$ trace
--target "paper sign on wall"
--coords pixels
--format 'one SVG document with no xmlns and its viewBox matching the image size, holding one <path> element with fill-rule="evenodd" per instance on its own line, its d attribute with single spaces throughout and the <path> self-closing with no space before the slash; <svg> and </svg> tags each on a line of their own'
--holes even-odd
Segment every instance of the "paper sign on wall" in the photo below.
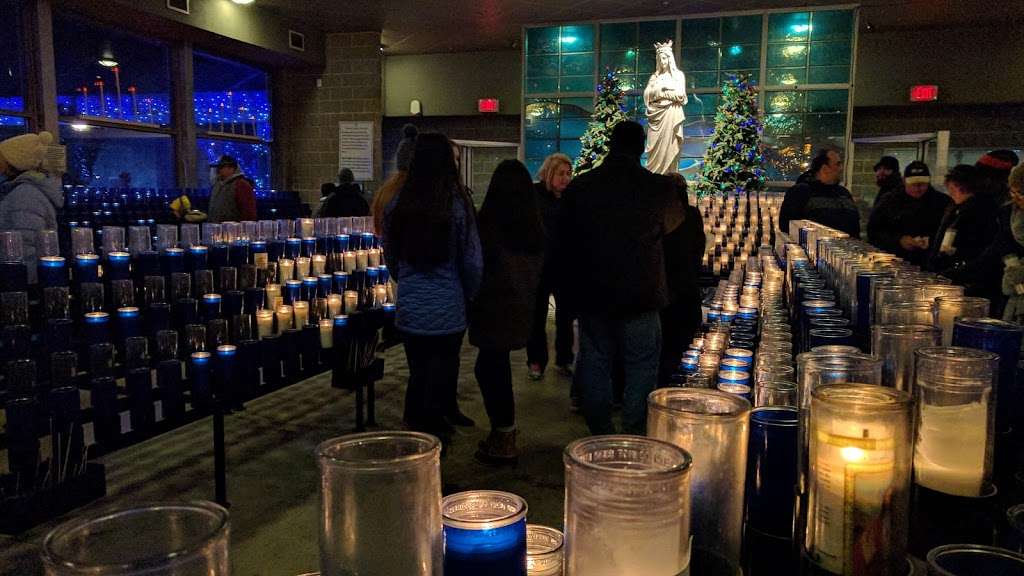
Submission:
<svg viewBox="0 0 1024 576">
<path fill-rule="evenodd" d="M 370 181 L 374 179 L 374 123 L 369 121 L 339 121 L 339 168 L 348 168 L 352 170 L 355 181 Z"/>
</svg>

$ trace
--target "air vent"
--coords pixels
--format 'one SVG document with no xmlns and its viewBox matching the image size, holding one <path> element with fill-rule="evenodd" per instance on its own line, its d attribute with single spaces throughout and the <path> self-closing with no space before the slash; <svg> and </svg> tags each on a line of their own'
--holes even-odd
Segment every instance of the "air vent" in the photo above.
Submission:
<svg viewBox="0 0 1024 576">
<path fill-rule="evenodd" d="M 167 9 L 185 14 L 190 14 L 190 0 L 167 0 L 166 3 Z"/>
<path fill-rule="evenodd" d="M 301 33 L 297 32 L 293 30 L 289 30 L 289 44 L 290 48 L 299 51 L 305 51 L 305 35 Z"/>
</svg>

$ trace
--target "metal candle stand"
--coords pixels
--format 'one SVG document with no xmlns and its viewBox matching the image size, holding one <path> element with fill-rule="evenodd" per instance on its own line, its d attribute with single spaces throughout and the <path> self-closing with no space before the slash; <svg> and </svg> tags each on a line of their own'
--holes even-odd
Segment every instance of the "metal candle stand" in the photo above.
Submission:
<svg viewBox="0 0 1024 576">
<path fill-rule="evenodd" d="M 390 319 L 383 309 L 369 309 L 355 312 L 347 316 L 347 323 L 339 326 L 336 316 L 333 352 L 332 387 L 354 391 L 356 407 L 355 426 L 356 431 L 363 431 L 368 426 L 375 426 L 375 383 L 383 378 L 384 361 L 376 356 L 379 340 L 379 332 Z"/>
</svg>

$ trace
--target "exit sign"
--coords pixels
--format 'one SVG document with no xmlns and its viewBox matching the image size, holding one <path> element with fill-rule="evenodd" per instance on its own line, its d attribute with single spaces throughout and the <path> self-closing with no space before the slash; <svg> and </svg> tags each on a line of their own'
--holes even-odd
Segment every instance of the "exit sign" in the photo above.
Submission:
<svg viewBox="0 0 1024 576">
<path fill-rule="evenodd" d="M 938 85 L 916 85 L 911 87 L 910 92 L 910 102 L 930 102 L 938 100 Z"/>
<path fill-rule="evenodd" d="M 495 98 L 478 99 L 478 111 L 481 113 L 499 113 L 499 99 Z"/>
</svg>

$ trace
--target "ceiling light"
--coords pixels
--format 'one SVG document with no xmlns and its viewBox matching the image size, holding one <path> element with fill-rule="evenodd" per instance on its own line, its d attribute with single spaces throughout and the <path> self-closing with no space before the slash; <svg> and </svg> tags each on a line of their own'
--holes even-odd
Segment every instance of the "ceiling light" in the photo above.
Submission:
<svg viewBox="0 0 1024 576">
<path fill-rule="evenodd" d="M 242 5 L 247 5 L 251 4 L 255 1 L 253 0 L 232 0 L 235 4 Z"/>
<path fill-rule="evenodd" d="M 791 26 L 792 31 L 796 33 L 803 33 L 807 32 L 811 30 L 811 26 L 806 24 L 796 24 Z"/>
<path fill-rule="evenodd" d="M 102 47 L 100 56 L 97 61 L 98 64 L 104 67 L 111 68 L 118 66 L 118 62 L 114 56 L 110 42 L 109 41 L 104 43 L 103 47 Z"/>
<path fill-rule="evenodd" d="M 70 127 L 73 131 L 80 132 L 84 132 L 89 130 L 90 126 L 86 124 L 82 123 L 70 123 Z"/>
<path fill-rule="evenodd" d="M 579 39 L 575 36 L 562 36 L 560 39 L 561 43 L 568 44 L 573 44 Z"/>
</svg>

